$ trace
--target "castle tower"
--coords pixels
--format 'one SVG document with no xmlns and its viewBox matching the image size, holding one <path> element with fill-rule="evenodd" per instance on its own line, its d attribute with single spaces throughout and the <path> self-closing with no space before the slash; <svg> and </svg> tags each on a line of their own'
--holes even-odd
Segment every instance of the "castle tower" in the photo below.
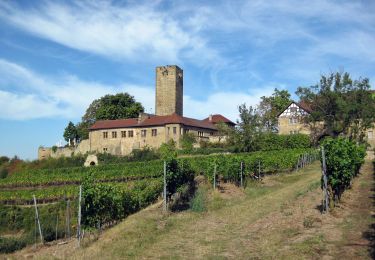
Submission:
<svg viewBox="0 0 375 260">
<path fill-rule="evenodd" d="M 183 70 L 175 65 L 164 66 L 156 67 L 156 92 L 155 115 L 169 115 L 175 113 L 179 115 L 183 116 Z"/>
</svg>

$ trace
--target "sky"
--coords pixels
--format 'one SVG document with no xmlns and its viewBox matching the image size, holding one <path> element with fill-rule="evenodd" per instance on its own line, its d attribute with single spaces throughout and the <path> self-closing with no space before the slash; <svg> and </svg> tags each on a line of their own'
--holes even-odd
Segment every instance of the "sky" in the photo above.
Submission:
<svg viewBox="0 0 375 260">
<path fill-rule="evenodd" d="M 46 1 L 14 1 L 0 0 L 0 155 L 32 160 L 37 158 L 38 146 L 52 146 L 63 140 L 63 132 L 69 121 L 78 123 L 90 103 L 104 95 L 127 92 L 139 100 L 150 114 L 154 112 L 155 67 L 163 65 L 177 65 L 184 70 L 184 116 L 202 119 L 211 114 L 219 113 L 234 121 L 238 118 L 238 106 L 243 103 L 254 106 L 259 102 L 261 96 L 270 96 L 275 88 L 288 90 L 294 99 L 297 87 L 315 85 L 324 73 L 348 71 L 354 79 L 368 77 L 372 86 L 375 79 L 375 1 L 339 1 L 307 0 L 259 1 L 253 0 L 175 1 Z"/>
</svg>

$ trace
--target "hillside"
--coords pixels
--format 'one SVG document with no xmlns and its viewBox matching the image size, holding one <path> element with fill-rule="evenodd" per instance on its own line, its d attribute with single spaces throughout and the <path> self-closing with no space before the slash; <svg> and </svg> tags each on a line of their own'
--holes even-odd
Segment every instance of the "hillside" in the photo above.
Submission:
<svg viewBox="0 0 375 260">
<path fill-rule="evenodd" d="M 330 259 L 345 258 L 354 258 L 371 259 L 372 248 L 370 242 L 374 234 L 370 227 L 373 222 L 371 215 L 373 208 L 372 201 L 368 198 L 373 195 L 373 168 L 368 160 L 362 169 L 362 173 L 355 181 L 352 189 L 344 193 L 340 207 L 336 208 L 332 214 L 322 215 L 319 210 L 321 203 L 322 193 L 319 186 L 321 173 L 319 163 L 314 164 L 297 173 L 267 177 L 261 184 L 257 183 L 250 184 L 244 191 L 231 185 L 224 185 L 223 190 L 213 192 L 205 187 L 200 187 L 207 196 L 206 211 L 199 213 L 190 210 L 166 215 L 162 213 L 160 203 L 155 204 L 129 217 L 118 225 L 103 232 L 98 241 L 88 243 L 78 250 L 76 240 L 64 245 L 39 248 L 36 252 L 31 247 L 11 255 L 17 258 L 21 256 L 26 257 L 32 255 L 39 257 L 107 259 L 132 258 L 181 258 L 185 259 L 200 258 L 238 258 L 242 259 L 255 258 L 274 258 L 283 259 L 320 258 Z"/>
</svg>

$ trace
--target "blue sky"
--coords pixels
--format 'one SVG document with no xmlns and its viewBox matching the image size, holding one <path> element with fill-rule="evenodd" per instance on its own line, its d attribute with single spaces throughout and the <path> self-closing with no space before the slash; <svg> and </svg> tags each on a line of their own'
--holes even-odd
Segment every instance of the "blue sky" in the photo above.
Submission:
<svg viewBox="0 0 375 260">
<path fill-rule="evenodd" d="M 221 113 L 234 121 L 237 117 L 238 104 L 257 105 L 261 96 L 272 94 L 274 88 L 287 89 L 292 93 L 300 86 L 307 86 L 317 83 L 321 74 L 336 71 L 349 71 L 354 79 L 361 76 L 370 78 L 370 84 L 375 80 L 375 1 L 306 1 L 302 0 L 270 1 L 111 1 L 26 1 L 0 1 L 0 155 L 12 156 L 17 155 L 24 159 L 36 159 L 39 145 L 51 146 L 61 140 L 64 129 L 69 121 L 78 122 L 88 106 L 93 100 L 109 93 L 128 92 L 144 105 L 147 112 L 154 112 L 155 67 L 159 65 L 178 64 L 184 71 L 184 116 L 204 119 L 211 113 Z"/>
</svg>

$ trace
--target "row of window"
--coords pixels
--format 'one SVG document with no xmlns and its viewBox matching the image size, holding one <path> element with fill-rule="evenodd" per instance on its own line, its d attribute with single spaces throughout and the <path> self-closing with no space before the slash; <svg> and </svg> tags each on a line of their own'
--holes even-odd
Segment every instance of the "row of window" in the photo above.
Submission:
<svg viewBox="0 0 375 260">
<path fill-rule="evenodd" d="M 128 130 L 130 131 L 121 131 L 121 138 L 130 137 L 130 138 L 133 137 L 134 133 L 133 130 Z M 117 131 L 112 131 L 111 133 L 111 137 L 113 138 L 117 138 Z M 103 138 L 106 139 L 108 138 L 108 132 L 103 132 Z"/>
<path fill-rule="evenodd" d="M 134 131 L 132 130 L 128 130 L 130 131 L 121 131 L 121 138 L 125 138 L 128 137 L 130 138 L 134 136 Z M 151 136 L 157 136 L 157 129 L 151 129 Z M 112 131 L 111 134 L 112 139 L 117 138 L 117 131 Z M 146 137 L 147 134 L 147 130 L 141 130 L 141 137 Z M 204 136 L 204 132 L 200 131 L 198 131 L 198 137 L 202 137 Z M 103 138 L 106 139 L 108 138 L 108 132 L 103 132 Z M 173 134 L 177 134 L 177 127 L 173 127 Z M 189 133 L 189 129 L 184 129 L 184 134 L 185 134 Z M 170 131 L 170 127 L 167 128 L 168 133 L 168 135 Z M 213 133 L 210 133 L 210 135 L 213 135 Z"/>
</svg>

